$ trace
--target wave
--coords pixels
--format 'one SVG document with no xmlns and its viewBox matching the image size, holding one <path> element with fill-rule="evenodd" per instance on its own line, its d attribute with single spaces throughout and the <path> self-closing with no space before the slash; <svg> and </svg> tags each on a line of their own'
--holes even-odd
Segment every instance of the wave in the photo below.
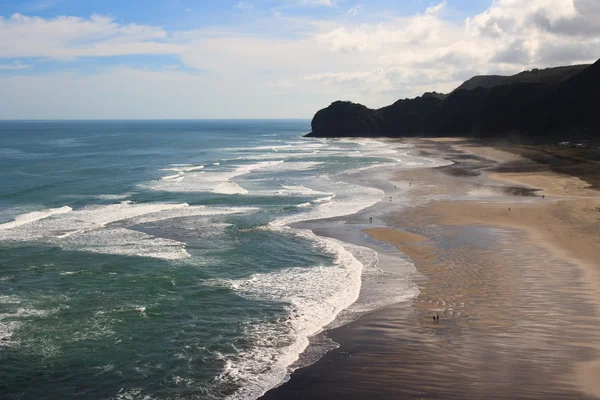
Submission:
<svg viewBox="0 0 600 400">
<path fill-rule="evenodd" d="M 72 211 L 72 207 L 64 206 L 63 207 L 44 210 L 42 211 L 36 211 L 20 215 L 15 218 L 14 221 L 8 222 L 9 223 L 0 224 L 0 229 L 11 229 L 23 225 L 32 223 L 36 221 L 50 217 L 54 215 L 63 214 L 67 213 Z"/>
<path fill-rule="evenodd" d="M 225 365 L 219 379 L 224 382 L 238 384 L 241 388 L 228 398 L 232 400 L 252 399 L 260 396 L 283 381 L 298 366 L 297 361 L 309 344 L 309 338 L 322 331 L 359 298 L 362 282 L 361 278 L 363 269 L 378 264 L 377 252 L 369 249 L 318 236 L 310 230 L 290 228 L 291 223 L 353 214 L 382 200 L 384 192 L 380 190 L 332 180 L 328 177 L 320 177 L 315 189 L 300 185 L 286 187 L 305 193 L 323 193 L 322 189 L 327 188 L 335 193 L 311 203 L 302 204 L 296 207 L 316 205 L 308 211 L 279 218 L 268 224 L 264 229 L 297 236 L 309 241 L 321 251 L 334 256 L 333 266 L 315 266 L 308 268 L 293 268 L 283 271 L 254 275 L 248 279 L 224 281 L 226 285 L 241 296 L 251 299 L 288 303 L 288 317 L 274 324 L 269 322 L 249 324 L 245 330 L 246 339 L 254 345 L 233 355 L 221 356 Z M 362 253 L 360 262 L 353 254 Z M 328 349 L 314 350 L 323 353 Z"/>
<path fill-rule="evenodd" d="M 190 206 L 186 203 L 173 204 L 169 203 L 138 204 L 130 202 L 122 202 L 118 204 L 99 206 L 91 206 L 77 210 L 73 210 L 67 206 L 60 208 L 66 212 L 44 213 L 45 218 L 32 218 L 31 213 L 16 218 L 17 224 L 13 222 L 0 225 L 0 242 L 34 242 L 59 246 L 69 250 L 86 251 L 107 254 L 150 257 L 173 260 L 190 257 L 185 248 L 185 243 L 144 233 L 131 229 L 137 225 L 151 223 L 184 217 L 205 217 L 250 212 L 257 209 L 247 207 L 231 208 L 212 208 L 201 206 Z"/>
<path fill-rule="evenodd" d="M 174 175 L 172 175 L 166 176 L 161 178 L 161 180 L 168 181 L 172 180 L 176 180 L 184 177 L 184 173 L 182 172 L 179 173 Z"/>
<path fill-rule="evenodd" d="M 228 398 L 232 400 L 257 398 L 284 380 L 290 372 L 290 366 L 296 362 L 301 354 L 309 345 L 309 338 L 320 332 L 337 317 L 339 313 L 355 302 L 360 293 L 362 264 L 347 249 L 348 245 L 333 239 L 322 239 L 311 233 L 302 233 L 324 252 L 333 255 L 335 259 L 333 265 L 328 267 L 316 266 L 305 268 L 294 268 L 283 271 L 265 274 L 256 274 L 247 279 L 222 282 L 243 297 L 255 300 L 263 300 L 288 303 L 289 316 L 283 323 L 275 324 L 267 322 L 247 325 L 245 329 L 246 339 L 253 343 L 252 347 L 239 351 L 236 355 L 221 356 L 225 365 L 218 379 L 223 382 L 243 384 L 239 390 Z M 376 260 L 376 253 L 372 251 L 372 257 Z"/>
<path fill-rule="evenodd" d="M 275 227 L 281 227 L 296 222 L 303 222 L 313 220 L 337 217 L 354 214 L 377 203 L 382 200 L 385 192 L 378 189 L 355 185 L 347 184 L 331 181 L 327 185 L 325 177 L 321 177 L 323 184 L 328 186 L 330 189 L 336 188 L 335 200 L 327 198 L 318 199 L 317 206 L 309 211 L 299 214 L 283 217 L 271 222 L 270 226 Z"/>
<path fill-rule="evenodd" d="M 234 182 L 229 181 L 218 184 L 213 190 L 213 192 L 220 194 L 246 194 L 249 192 Z"/>
<path fill-rule="evenodd" d="M 324 164 L 324 162 L 318 162 L 310 161 L 306 162 L 294 161 L 286 161 L 285 163 L 281 162 L 282 163 L 272 165 L 264 168 L 270 172 L 279 172 L 296 171 L 300 171 L 311 170 L 320 165 Z"/>
<path fill-rule="evenodd" d="M 275 193 L 279 195 L 294 196 L 304 196 L 323 195 L 327 195 L 330 197 L 334 194 L 326 192 L 309 188 L 303 185 L 281 185 L 279 189 Z"/>
<path fill-rule="evenodd" d="M 262 228 L 305 238 L 326 253 L 335 255 L 334 265 L 329 267 L 293 268 L 283 271 L 264 274 L 255 274 L 248 279 L 227 281 L 227 285 L 239 295 L 251 299 L 288 303 L 288 317 L 275 323 L 271 322 L 249 324 L 245 330 L 246 339 L 254 345 L 233 355 L 221 355 L 225 366 L 219 378 L 223 382 L 239 384 L 241 388 L 228 398 L 232 400 L 257 398 L 286 379 L 293 370 L 304 365 L 300 357 L 309 344 L 309 338 L 326 329 L 343 324 L 348 318 L 399 301 L 410 299 L 418 294 L 418 288 L 409 280 L 391 276 L 377 267 L 379 260 L 378 254 L 370 249 L 315 235 L 312 231 L 292 228 L 293 223 L 351 215 L 374 205 L 383 199 L 385 191 L 337 180 L 325 174 L 309 180 L 296 180 L 294 185 L 282 185 L 276 193 L 280 195 L 303 196 L 320 195 L 315 200 L 295 206 L 306 211 L 281 217 Z M 399 152 L 385 143 L 366 139 L 361 145 L 366 149 L 358 154 L 385 158 Z M 372 168 L 404 164 L 405 160 L 399 158 L 396 163 L 382 162 L 368 167 L 345 171 L 343 175 Z M 363 300 L 357 302 L 364 278 L 375 290 L 368 289 Z M 331 348 L 311 348 L 319 357 Z M 414 271 L 413 265 L 406 261 L 405 271 Z M 406 154 L 406 161 L 410 162 L 418 158 Z M 423 165 L 429 162 L 438 164 L 438 160 L 421 160 Z M 398 260 L 394 258 L 385 262 L 398 264 Z M 394 286 L 386 285 L 390 279 L 394 279 Z M 340 313 L 345 310 L 344 317 L 340 319 Z"/>
<path fill-rule="evenodd" d="M 203 165 L 191 165 L 187 164 L 183 165 L 179 164 L 171 164 L 173 165 L 169 168 L 163 169 L 166 171 L 187 172 L 196 171 L 204 169 L 206 167 Z"/>
<path fill-rule="evenodd" d="M 292 144 L 286 144 L 282 145 L 270 145 L 250 147 L 240 147 L 228 148 L 224 150 L 237 152 L 244 151 L 242 152 L 255 151 L 263 151 L 267 150 L 278 152 L 276 151 L 292 148 Z"/>
<path fill-rule="evenodd" d="M 328 202 L 332 201 L 335 197 L 335 195 L 331 195 L 331 196 L 324 197 L 313 200 L 313 203 L 321 203 Z"/>
<path fill-rule="evenodd" d="M 251 164 L 239 165 L 231 169 L 203 171 L 193 174 L 180 176 L 179 178 L 155 181 L 141 185 L 142 188 L 159 191 L 174 192 L 210 192 L 224 194 L 246 194 L 248 192 L 232 181 L 233 178 L 259 170 L 285 163 L 282 159 L 277 161 L 264 161 Z"/>
</svg>

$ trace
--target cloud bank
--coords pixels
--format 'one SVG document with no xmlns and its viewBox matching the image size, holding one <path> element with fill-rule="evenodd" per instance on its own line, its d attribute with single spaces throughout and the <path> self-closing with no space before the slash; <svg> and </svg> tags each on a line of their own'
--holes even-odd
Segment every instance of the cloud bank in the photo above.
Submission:
<svg viewBox="0 0 600 400">
<path fill-rule="evenodd" d="M 530 68 L 592 62 L 600 57 L 600 2 L 592 0 L 496 0 L 482 13 L 458 20 L 452 17 L 452 1 L 431 5 L 415 15 L 377 17 L 364 6 L 341 7 L 332 0 L 301 0 L 297 5 L 320 7 L 339 11 L 338 17 L 321 20 L 275 12 L 259 13 L 251 2 L 238 2 L 238 12 L 257 13 L 246 23 L 233 27 L 215 26 L 183 31 L 169 31 L 161 27 L 120 22 L 108 16 L 94 15 L 87 18 L 60 16 L 48 19 L 17 14 L 0 20 L 0 118 L 194 118 L 311 117 L 316 110 L 337 99 L 358 101 L 373 107 L 383 106 L 399 98 L 412 97 L 431 90 L 449 91 L 473 74 L 494 73 L 507 74 Z M 110 65 L 91 71 L 80 66 L 81 60 L 101 58 L 111 59 Z M 141 56 L 153 58 L 152 66 L 130 65 L 120 61 L 122 56 Z M 40 71 L 48 60 L 59 61 L 63 67 Z M 166 58 L 163 68 L 158 61 Z"/>
</svg>

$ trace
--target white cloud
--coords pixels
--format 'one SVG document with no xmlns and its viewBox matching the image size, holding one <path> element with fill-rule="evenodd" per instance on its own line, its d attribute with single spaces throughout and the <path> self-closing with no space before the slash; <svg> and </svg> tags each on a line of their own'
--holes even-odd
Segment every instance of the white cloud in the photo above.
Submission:
<svg viewBox="0 0 600 400">
<path fill-rule="evenodd" d="M 490 58 L 490 61 L 518 65 L 567 63 L 591 61 L 600 56 L 600 7 L 592 5 L 594 0 L 530 0 L 526 2 L 515 0 L 498 0 L 488 10 L 466 21 L 468 31 L 481 42 L 494 47 L 498 54 Z"/>
<path fill-rule="evenodd" d="M 14 71 L 20 70 L 31 69 L 33 65 L 23 64 L 20 62 L 14 62 L 10 64 L 0 64 L 0 70 L 5 70 L 5 71 L 9 70 Z"/>
<path fill-rule="evenodd" d="M 296 2 L 300 5 L 309 6 L 324 6 L 333 7 L 334 3 L 330 0 L 299 0 Z"/>
<path fill-rule="evenodd" d="M 600 54 L 600 7 L 595 0 L 496 0 L 486 11 L 463 21 L 444 19 L 444 2 L 411 16 L 387 17 L 375 23 L 360 23 L 345 9 L 339 9 L 339 18 L 322 21 L 276 14 L 269 19 L 252 21 L 234 28 L 210 27 L 184 32 L 168 32 L 160 27 L 119 23 L 108 17 L 94 16 L 90 18 L 61 17 L 50 19 L 16 16 L 0 20 L 0 58 L 19 58 L 31 64 L 27 57 L 65 59 L 90 56 L 110 56 L 128 54 L 171 54 L 180 58 L 181 68 L 163 68 L 158 71 L 127 68 L 112 68 L 92 74 L 73 71 L 33 76 L 30 71 L 23 75 L 14 66 L 0 76 L 2 93 L 19 93 L 11 98 L 0 96 L 0 117 L 29 118 L 62 118 L 71 116 L 83 118 L 149 118 L 310 117 L 318 109 L 337 99 L 358 101 L 372 107 L 384 106 L 400 98 L 416 96 L 428 91 L 448 92 L 476 73 L 512 74 L 528 68 L 596 61 Z M 313 1 L 313 5 L 336 7 L 335 2 Z M 302 0 L 288 0 L 298 6 Z"/>
<path fill-rule="evenodd" d="M 244 10 L 249 10 L 253 9 L 253 4 L 250 2 L 245 1 L 241 1 L 236 4 L 236 8 Z"/>
<path fill-rule="evenodd" d="M 60 0 L 40 0 L 32 2 L 26 6 L 26 10 L 29 12 L 33 12 L 45 10 L 50 8 L 57 4 Z"/>
<path fill-rule="evenodd" d="M 350 16 L 357 16 L 361 8 L 361 5 L 356 5 L 348 10 L 347 15 Z"/>
<path fill-rule="evenodd" d="M 0 58 L 29 57 L 39 57 L 57 59 L 69 59 L 81 57 L 89 57 L 146 54 L 177 54 L 184 50 L 186 46 L 167 42 L 168 34 L 163 28 L 134 24 L 119 24 L 111 18 L 106 16 L 94 15 L 87 19 L 76 17 L 62 16 L 50 19 L 46 19 L 39 17 L 30 17 L 19 14 L 15 14 L 8 18 L 0 17 Z"/>
<path fill-rule="evenodd" d="M 426 9 L 426 14 L 433 15 L 435 15 L 439 13 L 447 4 L 447 2 L 445 1 L 443 2 L 438 4 L 434 6 L 431 6 Z"/>
</svg>

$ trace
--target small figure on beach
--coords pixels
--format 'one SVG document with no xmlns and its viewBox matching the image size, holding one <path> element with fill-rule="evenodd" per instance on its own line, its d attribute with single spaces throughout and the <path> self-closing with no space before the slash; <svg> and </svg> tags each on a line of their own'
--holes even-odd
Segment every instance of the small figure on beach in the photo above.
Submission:
<svg viewBox="0 0 600 400">
<path fill-rule="evenodd" d="M 390 195 L 390 203 L 392 201 L 392 197 Z"/>
<path fill-rule="evenodd" d="M 511 210 L 511 208 L 508 208 L 509 213 Z"/>
<path fill-rule="evenodd" d="M 436 316 L 434 316 L 432 317 L 434 322 L 436 321 Z"/>
<path fill-rule="evenodd" d="M 440 319 L 439 315 L 439 313 L 436 317 L 437 322 L 439 322 L 439 317 Z"/>
<path fill-rule="evenodd" d="M 369 223 L 372 223 L 373 218 L 371 216 L 369 219 Z"/>
<path fill-rule="evenodd" d="M 543 200 L 545 197 L 545 195 L 542 195 Z"/>
</svg>

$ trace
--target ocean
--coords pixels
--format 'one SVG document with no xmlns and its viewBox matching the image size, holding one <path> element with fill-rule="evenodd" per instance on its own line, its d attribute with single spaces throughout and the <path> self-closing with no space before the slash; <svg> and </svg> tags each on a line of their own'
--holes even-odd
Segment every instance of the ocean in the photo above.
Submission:
<svg viewBox="0 0 600 400">
<path fill-rule="evenodd" d="M 438 163 L 410 153 L 410 145 L 366 139 L 346 140 L 303 138 L 311 126 L 307 120 L 263 121 L 138 121 L 0 122 L 0 399 L 254 399 L 286 380 L 292 370 L 312 362 L 335 345 L 318 333 L 388 302 L 410 299 L 419 293 L 408 277 L 413 270 L 411 263 L 388 260 L 394 271 L 382 268 L 390 254 L 331 237 L 317 236 L 308 224 L 325 219 L 330 231 L 354 219 L 356 238 L 367 215 L 380 215 L 393 200 L 396 207 L 402 196 L 402 182 L 391 184 L 389 171 Z"/>
</svg>

